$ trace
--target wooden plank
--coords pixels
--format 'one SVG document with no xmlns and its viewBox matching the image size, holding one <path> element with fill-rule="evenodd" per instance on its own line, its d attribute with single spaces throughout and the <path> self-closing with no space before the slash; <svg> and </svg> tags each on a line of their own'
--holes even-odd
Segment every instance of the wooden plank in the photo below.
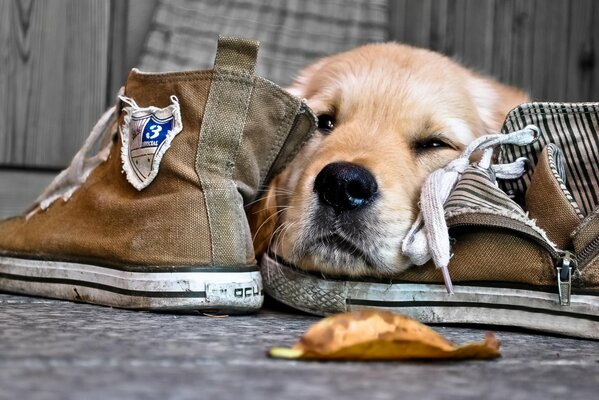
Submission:
<svg viewBox="0 0 599 400">
<path fill-rule="evenodd" d="M 2 23 L 0 27 L 0 57 L 4 62 L 0 72 L 0 92 L 3 97 L 0 101 L 0 114 L 4 125 L 0 133 L 0 164 L 46 166 L 65 166 L 78 148 L 105 107 L 108 72 L 109 29 L 110 3 L 102 0 L 56 0 L 52 1 L 6 0 L 2 2 Z"/>
<path fill-rule="evenodd" d="M 441 0 L 435 1 L 404 0 L 391 2 L 390 26 L 392 39 L 430 48 L 453 56 L 460 61 L 495 77 L 504 82 L 519 86 L 530 92 L 534 99 L 557 101 L 584 101 L 599 100 L 599 23 L 599 2 L 592 0 L 532 0 L 528 1 L 510 0 Z"/>
<path fill-rule="evenodd" d="M 433 0 L 421 0 L 417 2 L 408 1 L 406 5 L 405 24 L 405 41 L 410 44 L 422 47 L 428 47 L 430 42 L 431 22 L 431 10 L 433 6 Z"/>
<path fill-rule="evenodd" d="M 448 0 L 436 0 L 430 11 L 431 29 L 428 46 L 432 50 L 439 51 L 443 53 L 447 53 L 446 43 L 447 35 L 447 14 Z"/>
<path fill-rule="evenodd" d="M 406 29 L 405 25 L 406 17 L 406 6 L 409 0 L 397 0 L 389 2 L 389 19 L 390 39 L 395 41 L 407 43 L 405 35 Z"/>
<path fill-rule="evenodd" d="M 436 0 L 431 9 L 430 22 L 431 20 L 431 30 L 429 42 L 429 48 L 446 54 L 452 54 L 454 50 L 453 43 L 453 38 L 452 31 L 449 30 L 449 21 L 452 21 L 449 5 L 450 1 L 448 0 Z"/>
<path fill-rule="evenodd" d="M 445 49 L 445 53 L 459 60 L 461 57 L 457 51 L 458 43 L 462 34 L 461 31 L 459 20 L 462 13 L 463 3 L 460 3 L 455 0 L 448 0 L 446 11 L 446 19 L 445 26 L 446 34 L 444 47 Z M 442 10 L 438 11 L 442 13 Z"/>
<path fill-rule="evenodd" d="M 153 16 L 158 0 L 128 0 L 127 21 L 127 30 L 126 35 L 127 41 L 126 48 L 127 50 L 125 68 L 126 71 L 138 65 L 141 55 L 144 49 L 148 33 L 152 26 Z"/>
<path fill-rule="evenodd" d="M 569 22 L 567 18 L 571 2 L 559 0 L 536 0 L 534 19 L 534 46 L 530 59 L 533 69 L 532 88 L 532 95 L 535 100 L 556 101 L 564 101 L 566 96 L 566 89 L 568 77 L 567 64 L 568 44 L 567 35 Z"/>
<path fill-rule="evenodd" d="M 128 12 L 130 0 L 110 0 L 109 41 L 109 53 L 108 88 L 106 94 L 106 105 L 112 105 L 115 101 L 117 92 L 125 83 L 127 75 L 126 70 L 128 30 Z"/>
<path fill-rule="evenodd" d="M 492 63 L 491 57 L 492 51 L 493 29 L 493 17 L 495 1 L 463 0 L 456 1 L 457 8 L 456 21 L 456 52 L 459 56 L 467 65 L 479 70 L 483 71 L 491 67 Z"/>
<path fill-rule="evenodd" d="M 452 0 L 452 20 L 451 20 L 453 36 L 453 52 L 452 54 L 455 59 L 461 62 L 468 62 L 464 56 L 464 38 L 466 34 L 467 22 L 465 19 L 465 14 L 466 0 Z"/>
<path fill-rule="evenodd" d="M 567 64 L 567 75 L 568 77 L 564 99 L 571 101 L 582 101 L 599 100 L 599 93 L 595 92 L 593 97 L 593 74 L 597 75 L 597 65 L 599 54 L 597 51 L 599 44 L 599 35 L 592 36 L 593 28 L 598 25 L 597 17 L 593 18 L 594 8 L 599 8 L 596 4 L 597 0 L 578 0 L 571 3 L 571 11 L 569 17 L 569 26 Z"/>
<path fill-rule="evenodd" d="M 137 66 L 141 55 L 144 49 L 147 35 L 152 25 L 153 15 L 158 0 L 111 0 L 110 15 L 110 66 L 109 89 L 107 93 L 107 106 L 114 102 L 116 93 L 125 83 L 129 70 Z"/>
<path fill-rule="evenodd" d="M 32 170 L 28 171 L 10 170 L 0 170 L 0 218 L 5 218 L 11 216 L 18 215 L 25 211 L 33 202 L 54 177 L 58 173 L 53 171 L 38 171 Z"/>
<path fill-rule="evenodd" d="M 493 39 L 492 43 L 493 61 L 490 67 L 490 71 L 491 75 L 497 78 L 501 81 L 505 82 L 509 79 L 510 73 L 510 68 L 511 48 L 514 41 L 515 41 L 513 29 L 513 18 L 514 0 L 507 0 L 503 1 L 496 1 L 494 5 L 493 26 Z"/>
<path fill-rule="evenodd" d="M 9 119 L 12 107 L 9 103 L 9 84 L 12 84 L 14 66 L 11 69 L 11 55 L 9 51 L 11 39 L 10 32 L 8 28 L 10 25 L 12 4 L 4 0 L 0 2 L 0 65 L 2 65 L 0 72 L 0 121 L 3 121 L 3 126 L 0 130 L 0 160 L 5 159 L 7 154 L 10 154 L 11 148 L 10 148 L 13 137 L 7 133 L 12 129 L 14 122 L 12 117 Z"/>
<path fill-rule="evenodd" d="M 534 71 L 533 71 L 531 59 L 534 49 L 535 19 L 534 20 L 536 1 L 516 1 L 512 10 L 513 14 L 512 17 L 513 23 L 512 27 L 514 36 L 512 43 L 509 61 L 510 66 L 506 82 L 522 88 L 529 92 L 531 91 Z"/>
</svg>

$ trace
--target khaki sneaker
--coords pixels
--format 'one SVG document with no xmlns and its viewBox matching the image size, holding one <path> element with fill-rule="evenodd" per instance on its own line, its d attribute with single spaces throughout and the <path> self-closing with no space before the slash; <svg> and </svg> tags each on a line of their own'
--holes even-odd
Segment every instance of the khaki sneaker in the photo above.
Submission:
<svg viewBox="0 0 599 400">
<path fill-rule="evenodd" d="M 254 198 L 258 190 L 291 159 L 315 129 L 315 117 L 302 102 L 269 81 L 254 74 L 258 42 L 233 38 L 220 38 L 213 70 L 151 74 L 132 70 L 116 106 L 103 115 L 69 167 L 57 176 L 26 215 L 0 222 L 0 290 L 135 309 L 190 309 L 226 313 L 249 312 L 259 309 L 263 300 L 262 283 L 243 206 Z M 100 150 L 93 156 L 87 156 L 99 143 Z"/>
<path fill-rule="evenodd" d="M 597 143 L 599 132 L 599 104 L 560 104 L 532 103 L 522 105 L 510 113 L 504 126 L 504 135 L 489 135 L 478 140 L 469 147 L 470 151 L 484 149 L 481 160 L 473 165 L 464 162 L 470 154 L 431 175 L 424 186 L 421 199 L 421 215 L 404 241 L 402 250 L 417 265 L 388 281 L 323 276 L 300 270 L 271 252 L 262 259 L 266 292 L 282 302 L 299 309 L 321 315 L 373 307 L 388 309 L 409 315 L 427 323 L 468 323 L 513 326 L 587 338 L 599 338 L 599 149 Z M 497 164 L 491 163 L 494 146 L 501 146 Z M 522 157 L 527 157 L 536 168 L 525 168 L 527 164 Z M 449 179 L 455 171 L 460 175 L 457 183 Z M 435 209 L 435 204 L 441 204 L 441 210 Z"/>
</svg>

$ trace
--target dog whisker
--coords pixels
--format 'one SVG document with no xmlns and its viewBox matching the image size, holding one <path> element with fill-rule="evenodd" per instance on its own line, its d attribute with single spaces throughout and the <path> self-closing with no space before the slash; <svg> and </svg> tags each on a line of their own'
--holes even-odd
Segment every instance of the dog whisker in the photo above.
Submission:
<svg viewBox="0 0 599 400">
<path fill-rule="evenodd" d="M 279 205 L 281 206 L 264 207 L 266 208 L 259 209 L 252 212 L 252 215 L 258 214 L 264 211 L 266 211 L 272 209 L 290 209 L 294 208 L 293 206 L 289 206 Z"/>
<path fill-rule="evenodd" d="M 278 249 L 281 242 L 284 238 L 289 232 L 291 228 L 296 224 L 294 223 L 287 223 L 285 228 L 277 234 L 277 240 L 275 243 L 275 249 Z"/>
<path fill-rule="evenodd" d="M 255 241 L 256 238 L 261 229 L 272 219 L 277 217 L 282 213 L 288 209 L 288 207 L 285 207 L 269 216 L 270 217 L 266 218 L 258 228 L 254 234 L 252 240 L 253 241 Z"/>
<path fill-rule="evenodd" d="M 279 245 L 282 238 L 291 228 L 294 224 L 295 223 L 283 223 L 273 232 L 269 245 L 271 248 L 273 240 L 275 240 L 275 244 L 274 248 L 275 250 L 279 248 Z"/>
<path fill-rule="evenodd" d="M 244 208 L 247 208 L 254 204 L 258 203 L 264 200 L 264 198 L 262 197 L 258 197 L 257 199 L 244 205 Z M 289 194 L 285 194 L 281 193 L 281 194 L 276 193 L 270 197 L 274 198 L 281 197 L 286 198 L 290 195 Z"/>
</svg>

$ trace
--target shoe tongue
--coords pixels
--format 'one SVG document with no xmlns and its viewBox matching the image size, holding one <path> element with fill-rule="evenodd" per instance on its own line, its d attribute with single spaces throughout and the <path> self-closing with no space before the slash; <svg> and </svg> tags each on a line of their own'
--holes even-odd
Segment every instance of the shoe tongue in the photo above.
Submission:
<svg viewBox="0 0 599 400">
<path fill-rule="evenodd" d="M 566 174 L 560 149 L 555 144 L 549 144 L 543 150 L 540 155 L 526 192 L 526 206 L 531 218 L 536 220 L 538 226 L 545 230 L 548 236 L 559 248 L 566 249 L 571 248 L 571 242 L 570 235 L 579 224 L 583 217 L 581 212 L 571 194 L 566 186 L 565 181 Z"/>
<path fill-rule="evenodd" d="M 451 193 L 445 205 L 445 213 L 447 218 L 467 213 L 481 213 L 501 215 L 507 215 L 519 218 L 526 218 L 526 214 L 523 209 L 506 195 L 497 185 L 491 171 L 472 166 L 467 168 Z"/>
</svg>

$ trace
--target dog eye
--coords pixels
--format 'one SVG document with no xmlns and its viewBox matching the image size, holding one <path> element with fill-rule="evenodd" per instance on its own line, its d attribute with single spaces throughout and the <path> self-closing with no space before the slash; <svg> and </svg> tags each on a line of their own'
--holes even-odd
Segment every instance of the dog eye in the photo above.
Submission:
<svg viewBox="0 0 599 400">
<path fill-rule="evenodd" d="M 318 116 L 318 129 L 325 133 L 326 134 L 330 133 L 335 127 L 335 117 L 332 115 L 327 114 L 323 114 Z"/>
<path fill-rule="evenodd" d="M 432 150 L 442 148 L 447 148 L 451 147 L 449 144 L 439 138 L 430 138 L 425 140 L 417 142 L 415 146 L 416 150 Z"/>
</svg>

